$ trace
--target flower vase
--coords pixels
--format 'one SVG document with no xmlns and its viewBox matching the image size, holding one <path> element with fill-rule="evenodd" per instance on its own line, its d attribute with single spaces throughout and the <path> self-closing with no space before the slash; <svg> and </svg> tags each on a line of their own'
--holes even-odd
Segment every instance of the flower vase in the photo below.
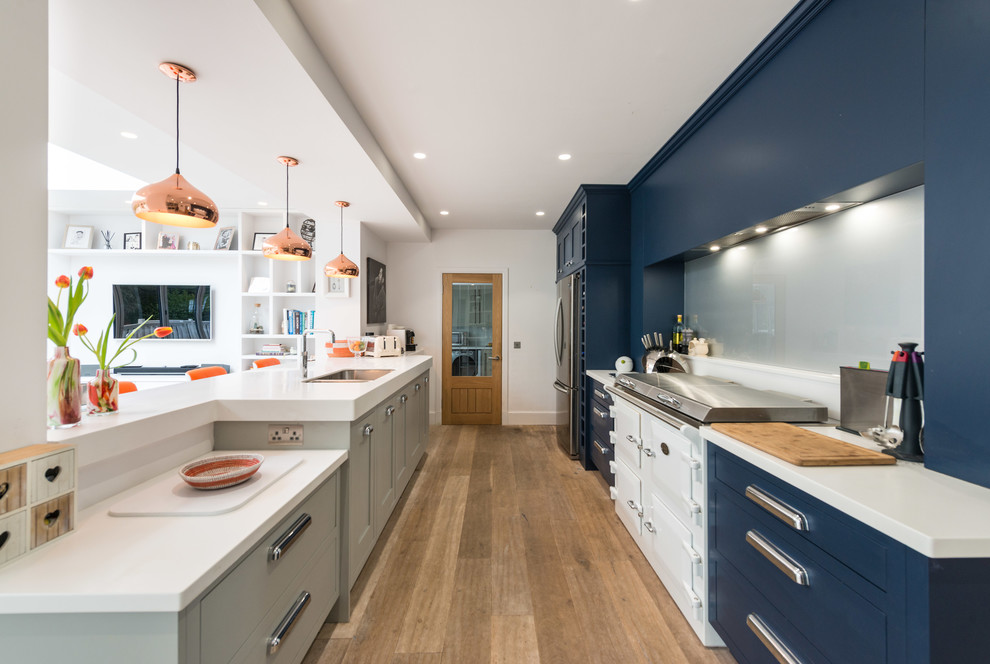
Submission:
<svg viewBox="0 0 990 664">
<path fill-rule="evenodd" d="M 47 386 L 47 428 L 58 429 L 72 427 L 81 422 L 80 360 L 70 357 L 68 347 L 60 346 L 55 348 L 54 356 L 48 361 Z"/>
<path fill-rule="evenodd" d="M 97 369 L 95 378 L 88 383 L 88 398 L 91 408 L 90 415 L 103 415 L 118 412 L 119 382 L 116 378 L 112 377 L 109 369 L 105 370 Z"/>
</svg>

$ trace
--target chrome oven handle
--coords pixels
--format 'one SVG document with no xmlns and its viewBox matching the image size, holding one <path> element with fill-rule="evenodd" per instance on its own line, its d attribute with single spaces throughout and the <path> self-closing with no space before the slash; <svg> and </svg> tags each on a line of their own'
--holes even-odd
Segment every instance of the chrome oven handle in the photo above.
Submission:
<svg viewBox="0 0 990 664">
<path fill-rule="evenodd" d="M 804 586 L 810 585 L 808 574 L 806 570 L 758 532 L 750 529 L 746 534 L 745 538 L 748 543 L 796 584 Z"/>
<path fill-rule="evenodd" d="M 797 658 L 756 614 L 750 613 L 746 619 L 746 623 L 749 628 L 759 639 L 768 650 L 780 664 L 802 664 L 801 660 Z"/>
<path fill-rule="evenodd" d="M 755 485 L 748 485 L 745 490 L 745 496 L 769 513 L 798 531 L 809 531 L 808 521 L 804 514 L 764 491 Z"/>
</svg>

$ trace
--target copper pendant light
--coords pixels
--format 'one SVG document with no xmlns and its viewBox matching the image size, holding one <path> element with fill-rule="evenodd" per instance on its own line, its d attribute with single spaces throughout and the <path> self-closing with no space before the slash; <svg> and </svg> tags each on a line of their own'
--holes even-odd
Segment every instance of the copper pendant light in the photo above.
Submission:
<svg viewBox="0 0 990 664">
<path fill-rule="evenodd" d="M 348 278 L 353 278 L 359 276 L 359 269 L 357 265 L 343 254 L 343 209 L 351 204 L 345 201 L 335 201 L 335 203 L 340 209 L 340 242 L 341 252 L 338 257 L 328 262 L 324 268 L 324 272 L 327 277 L 332 277 L 337 278 L 341 277 Z"/>
<path fill-rule="evenodd" d="M 312 249 L 309 243 L 304 240 L 289 227 L 289 176 L 288 171 L 289 167 L 296 166 L 299 162 L 294 157 L 280 156 L 276 159 L 286 167 L 286 195 L 285 228 L 277 234 L 265 240 L 262 246 L 262 252 L 265 257 L 278 260 L 292 260 L 296 261 L 309 260 L 312 255 Z"/>
<path fill-rule="evenodd" d="M 176 81 L 176 166 L 175 173 L 159 182 L 147 185 L 136 192 L 131 203 L 134 214 L 141 219 L 156 223 L 183 227 L 202 228 L 211 228 L 216 226 L 219 220 L 219 212 L 215 203 L 205 194 L 189 184 L 179 171 L 179 84 L 183 82 L 191 83 L 196 81 L 196 75 L 191 69 L 174 63 L 160 63 L 159 68 L 163 73 Z"/>
</svg>

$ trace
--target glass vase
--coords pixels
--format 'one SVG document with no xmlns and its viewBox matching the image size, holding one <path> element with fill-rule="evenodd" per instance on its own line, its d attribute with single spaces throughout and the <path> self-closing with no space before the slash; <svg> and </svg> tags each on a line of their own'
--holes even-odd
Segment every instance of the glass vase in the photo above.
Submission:
<svg viewBox="0 0 990 664">
<path fill-rule="evenodd" d="M 80 360 L 70 357 L 68 347 L 56 347 L 53 357 L 48 361 L 47 384 L 47 428 L 58 429 L 72 427 L 81 422 Z"/>
<path fill-rule="evenodd" d="M 103 415 L 118 412 L 119 382 L 116 378 L 112 377 L 109 369 L 105 370 L 97 369 L 95 377 L 88 383 L 88 400 L 91 407 L 90 415 Z"/>
</svg>

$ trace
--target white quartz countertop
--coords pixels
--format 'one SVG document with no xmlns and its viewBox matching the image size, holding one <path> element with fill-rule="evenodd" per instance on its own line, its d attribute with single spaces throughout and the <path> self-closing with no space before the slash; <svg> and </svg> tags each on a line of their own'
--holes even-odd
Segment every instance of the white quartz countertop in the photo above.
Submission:
<svg viewBox="0 0 990 664">
<path fill-rule="evenodd" d="M 805 467 L 793 465 L 703 425 L 701 435 L 718 446 L 930 558 L 967 558 L 990 557 L 990 490 L 925 468 L 922 464 L 899 461 L 894 465 L 850 467 Z M 824 425 L 803 427 L 809 430 L 874 450 L 881 448 L 866 439 Z"/>
<path fill-rule="evenodd" d="M 602 385 L 610 386 L 614 384 L 614 376 L 616 372 L 613 370 L 587 370 L 586 375 Z"/>
<path fill-rule="evenodd" d="M 76 530 L 0 569 L 0 614 L 63 613 L 177 612 L 189 605 L 282 519 L 289 515 L 307 496 L 335 472 L 347 458 L 346 450 L 265 450 L 266 460 L 287 456 L 302 462 L 235 511 L 214 516 L 148 517 L 111 517 L 107 509 L 126 495 L 137 492 L 171 474 L 177 478 L 178 467 L 131 490 L 112 497 L 78 513 Z"/>
</svg>

